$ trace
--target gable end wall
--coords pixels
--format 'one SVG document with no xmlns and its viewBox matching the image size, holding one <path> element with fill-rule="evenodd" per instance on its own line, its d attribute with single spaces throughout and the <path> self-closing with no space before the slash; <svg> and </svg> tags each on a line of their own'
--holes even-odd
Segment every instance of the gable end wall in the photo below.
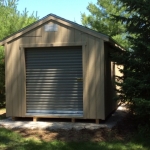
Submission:
<svg viewBox="0 0 150 150">
<path fill-rule="evenodd" d="M 105 119 L 104 106 L 104 42 L 103 40 L 83 32 L 54 21 L 46 22 L 46 24 L 53 24 L 53 23 L 58 25 L 58 32 L 45 32 L 44 25 L 40 26 L 29 32 L 25 34 L 19 38 L 15 39 L 7 44 L 6 53 L 6 90 L 7 116 L 21 117 L 25 117 L 26 106 L 26 89 L 25 64 L 24 47 L 35 47 L 33 46 L 39 47 L 44 46 L 51 47 L 49 46 L 73 45 L 71 46 L 80 44 L 82 45 L 83 63 L 83 101 L 84 119 Z"/>
</svg>

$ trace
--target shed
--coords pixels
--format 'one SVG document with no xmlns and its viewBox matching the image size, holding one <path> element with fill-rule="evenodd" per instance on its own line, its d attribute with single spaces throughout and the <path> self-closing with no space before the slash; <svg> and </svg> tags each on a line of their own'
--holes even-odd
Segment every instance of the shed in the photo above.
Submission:
<svg viewBox="0 0 150 150">
<path fill-rule="evenodd" d="M 13 117 L 31 117 L 35 118 L 39 117 L 50 118 L 69 118 L 96 119 L 97 123 L 99 119 L 104 120 L 112 111 L 116 109 L 116 103 L 113 98 L 115 94 L 114 76 L 117 72 L 117 68 L 114 62 L 112 62 L 109 54 L 112 49 L 115 48 L 116 44 L 110 37 L 101 33 L 97 32 L 65 19 L 52 14 L 50 14 L 45 17 L 4 39 L 0 41 L 0 45 L 5 46 L 5 65 L 6 87 L 6 115 Z"/>
</svg>

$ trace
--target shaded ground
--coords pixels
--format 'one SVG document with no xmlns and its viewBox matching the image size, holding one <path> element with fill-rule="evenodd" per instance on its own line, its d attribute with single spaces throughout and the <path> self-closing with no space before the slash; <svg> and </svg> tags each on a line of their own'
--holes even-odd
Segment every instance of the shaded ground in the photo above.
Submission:
<svg viewBox="0 0 150 150">
<path fill-rule="evenodd" d="M 84 129 L 80 130 L 70 129 L 72 130 L 46 130 L 32 129 L 34 130 L 28 129 L 13 129 L 14 131 L 19 133 L 25 138 L 33 138 L 41 141 L 52 141 L 56 140 L 65 141 L 78 141 L 92 141 L 96 142 L 101 141 L 123 140 L 125 140 L 123 139 L 131 136 L 132 134 L 136 129 L 137 128 L 135 123 L 134 122 L 133 117 L 129 114 L 124 118 L 123 117 L 122 121 L 118 122 L 116 126 L 111 129 L 106 128 L 102 128 L 93 130 Z M 0 119 L 5 118 L 5 109 L 1 110 L 0 111 Z"/>
<path fill-rule="evenodd" d="M 122 142 L 125 138 L 127 140 L 129 136 L 129 140 L 132 135 L 137 128 L 136 124 L 135 124 L 133 119 L 132 121 L 132 116 L 129 114 L 121 121 L 117 123 L 117 125 L 111 129 L 106 128 L 102 128 L 93 130 L 84 129 L 80 130 L 71 129 L 73 130 L 41 130 L 35 129 L 31 130 L 27 129 L 13 129 L 13 131 L 14 131 L 21 134 L 24 138 L 33 138 L 42 141 L 52 141 L 56 140 L 69 142 L 72 141 L 80 142 L 81 141 L 91 141 L 95 142 L 106 141 L 121 140 Z"/>
</svg>

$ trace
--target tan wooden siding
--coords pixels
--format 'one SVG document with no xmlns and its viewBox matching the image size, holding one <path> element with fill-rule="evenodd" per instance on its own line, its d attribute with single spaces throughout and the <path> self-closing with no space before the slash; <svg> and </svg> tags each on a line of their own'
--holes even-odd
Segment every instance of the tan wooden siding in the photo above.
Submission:
<svg viewBox="0 0 150 150">
<path fill-rule="evenodd" d="M 62 34 L 67 34 L 67 27 L 63 26 L 62 27 L 59 23 L 58 25 L 58 32 L 55 32 L 55 42 L 64 42 L 62 41 L 66 39 L 63 39 L 66 37 Z M 54 21 L 54 23 L 55 23 L 55 22 Z"/>
<path fill-rule="evenodd" d="M 94 37 L 89 36 L 89 58 L 88 62 L 89 60 L 88 65 L 88 86 L 89 102 L 89 111 L 90 115 L 89 118 L 94 119 L 96 115 L 96 108 L 95 110 L 96 106 L 95 91 L 95 84 L 96 86 L 95 79 L 95 67 L 96 55 L 96 51 L 95 46 L 96 42 Z"/>
<path fill-rule="evenodd" d="M 104 108 L 104 41 L 85 33 L 70 27 L 61 24 L 56 22 L 51 23 L 58 23 L 58 32 L 45 32 L 44 26 L 42 26 L 29 33 L 25 35 L 19 39 L 10 43 L 8 47 L 9 55 L 7 53 L 7 66 L 6 72 L 11 72 L 7 77 L 7 91 L 11 92 L 7 92 L 8 112 L 7 114 L 10 115 L 24 117 L 26 112 L 26 79 L 25 62 L 24 49 L 20 45 L 41 44 L 47 44 L 68 43 L 84 43 L 82 48 L 83 52 L 83 101 L 84 119 L 105 119 Z"/>
<path fill-rule="evenodd" d="M 76 42 L 80 42 L 82 39 L 82 32 L 78 30 L 75 30 L 74 37 L 74 41 Z"/>
<path fill-rule="evenodd" d="M 15 114 L 17 114 L 19 116 L 21 116 L 22 106 L 21 98 L 21 94 L 20 89 L 22 85 L 20 84 L 21 82 L 21 77 L 20 72 L 21 74 L 20 69 L 21 68 L 20 61 L 20 49 L 18 49 L 18 48 L 15 44 L 16 50 L 16 54 L 17 52 L 15 66 L 17 67 L 15 75 L 16 75 L 16 80 L 17 78 L 16 82 L 17 80 L 16 86 L 17 84 L 17 93 L 16 97 L 17 99 L 16 104 L 17 102 L 17 108 L 15 104 L 14 109 L 16 109 Z M 20 39 L 17 40 L 18 44 L 17 45 L 20 43 Z M 16 74 L 17 72 L 17 76 Z M 15 116 L 17 115 L 13 115 Z"/>
<path fill-rule="evenodd" d="M 45 30 L 45 26 L 44 24 L 42 27 L 42 44 L 44 40 L 45 43 L 54 43 L 55 41 L 55 32 L 46 32 Z M 50 25 L 54 23 L 52 22 L 50 22 L 45 25 L 48 25 L 49 24 Z"/>
<path fill-rule="evenodd" d="M 59 38 L 58 42 L 64 42 L 68 41 L 68 36 L 69 38 L 68 31 L 68 30 L 66 26 L 59 26 L 59 31 L 61 34 L 60 38 Z"/>
<path fill-rule="evenodd" d="M 6 112 L 6 115 L 9 116 L 9 113 L 12 117 L 13 113 L 13 109 L 12 105 L 13 106 L 12 91 L 12 57 L 11 59 L 12 55 L 12 51 L 10 49 L 10 45 L 7 45 L 7 49 L 6 52 L 7 50 L 6 54 L 7 52 L 6 56 L 7 54 L 6 59 L 7 59 L 6 62 L 7 62 L 6 65 L 6 69 L 5 73 L 6 83 L 7 88 L 6 89 L 6 110 L 7 108 Z"/>
<path fill-rule="evenodd" d="M 35 30 L 24 35 L 23 38 L 27 39 L 23 41 L 26 42 L 23 44 L 36 43 L 59 43 L 61 42 L 65 43 L 74 42 L 78 43 L 79 42 L 84 41 L 84 39 L 82 39 L 82 35 L 83 33 L 81 31 L 77 30 L 74 29 L 63 25 L 55 22 L 50 22 L 44 25 L 50 24 L 54 24 L 54 23 L 58 25 L 58 31 L 56 32 L 45 32 L 44 27 L 43 25 L 42 27 Z M 32 36 L 32 40 L 31 38 Z"/>
<path fill-rule="evenodd" d="M 104 109 L 105 111 L 104 102 L 104 41 L 100 39 L 97 39 L 97 44 L 96 48 L 97 46 L 96 52 L 97 56 L 96 54 L 96 65 L 95 63 L 96 69 L 96 78 L 95 76 L 96 84 L 96 88 L 95 86 L 96 90 L 96 118 L 99 119 L 99 118 L 101 119 L 105 119 Z"/>
<path fill-rule="evenodd" d="M 26 69 L 25 62 L 25 55 L 24 48 L 20 47 L 20 76 L 21 76 L 20 78 L 21 82 L 20 80 L 21 88 L 20 86 L 21 99 L 20 99 L 22 107 L 21 113 L 21 117 L 25 117 L 26 109 L 26 72 L 25 67 Z M 20 44 L 25 43 L 26 43 L 26 38 L 21 38 L 21 40 Z"/>
<path fill-rule="evenodd" d="M 8 70 L 6 74 L 8 84 L 9 84 L 7 88 L 9 89 L 6 94 L 8 98 L 7 101 L 9 101 L 9 105 L 11 105 L 12 109 L 11 107 L 12 116 L 20 116 L 21 109 L 20 105 L 19 96 L 20 98 L 19 83 L 19 76 L 18 72 L 20 59 L 19 49 L 18 48 L 19 40 L 18 40 L 14 42 L 13 43 L 8 45 L 8 51 L 7 51 L 9 56 L 7 58 L 7 63 L 6 70 Z"/>
<path fill-rule="evenodd" d="M 23 36 L 28 37 L 41 37 L 42 35 L 41 27 L 39 27 L 35 29 L 23 35 Z"/>
<path fill-rule="evenodd" d="M 11 91 L 11 70 L 12 72 L 11 67 L 11 61 L 10 56 L 11 58 L 10 54 L 11 56 L 9 48 L 7 44 L 5 44 L 5 82 L 6 90 L 5 88 L 6 92 L 6 116 L 12 116 L 12 106 Z"/>
<path fill-rule="evenodd" d="M 68 34 L 67 38 L 65 42 L 69 42 L 67 41 L 72 42 L 76 42 L 77 44 L 78 40 L 77 42 L 74 35 L 75 35 L 75 29 L 68 27 L 67 26 L 68 33 L 66 34 Z M 81 43 L 81 40 L 80 41 Z"/>
<path fill-rule="evenodd" d="M 88 65 L 87 67 L 88 62 L 89 54 L 88 56 L 89 52 L 89 49 L 88 44 L 86 44 L 83 49 L 83 61 L 84 59 L 83 66 L 83 111 L 85 120 L 87 117 L 88 119 L 90 115 L 89 110 L 89 103 L 88 88 Z M 88 34 L 86 34 L 82 33 L 82 42 L 87 43 L 88 43 L 89 37 L 88 39 Z"/>
<path fill-rule="evenodd" d="M 49 23 L 48 23 L 45 25 L 50 24 L 57 24 L 58 26 L 58 31 L 54 32 L 45 32 L 44 27 L 43 25 L 42 30 L 42 43 L 54 43 L 58 42 L 57 43 L 61 42 L 65 43 L 66 42 L 74 42 L 74 29 L 72 29 L 63 25 L 61 25 L 55 22 L 51 22 Z"/>
</svg>

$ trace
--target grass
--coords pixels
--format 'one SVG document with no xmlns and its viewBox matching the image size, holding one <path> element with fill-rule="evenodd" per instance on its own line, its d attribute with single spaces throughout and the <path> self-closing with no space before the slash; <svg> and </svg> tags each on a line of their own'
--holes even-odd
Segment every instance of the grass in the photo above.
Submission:
<svg viewBox="0 0 150 150">
<path fill-rule="evenodd" d="M 6 113 L 6 108 L 0 108 L 0 113 Z"/>
<path fill-rule="evenodd" d="M 112 150 L 148 150 L 150 149 L 150 145 L 149 143 L 150 139 L 142 137 L 138 138 L 140 137 L 137 138 L 137 134 L 133 136 L 131 141 L 125 140 L 115 140 L 100 142 L 71 142 L 53 141 L 47 142 L 39 140 L 32 139 L 28 139 L 24 138 L 19 134 L 13 131 L 3 128 L 0 127 L 0 150 L 37 150 L 35 149 L 44 150 L 88 150 Z"/>
</svg>

